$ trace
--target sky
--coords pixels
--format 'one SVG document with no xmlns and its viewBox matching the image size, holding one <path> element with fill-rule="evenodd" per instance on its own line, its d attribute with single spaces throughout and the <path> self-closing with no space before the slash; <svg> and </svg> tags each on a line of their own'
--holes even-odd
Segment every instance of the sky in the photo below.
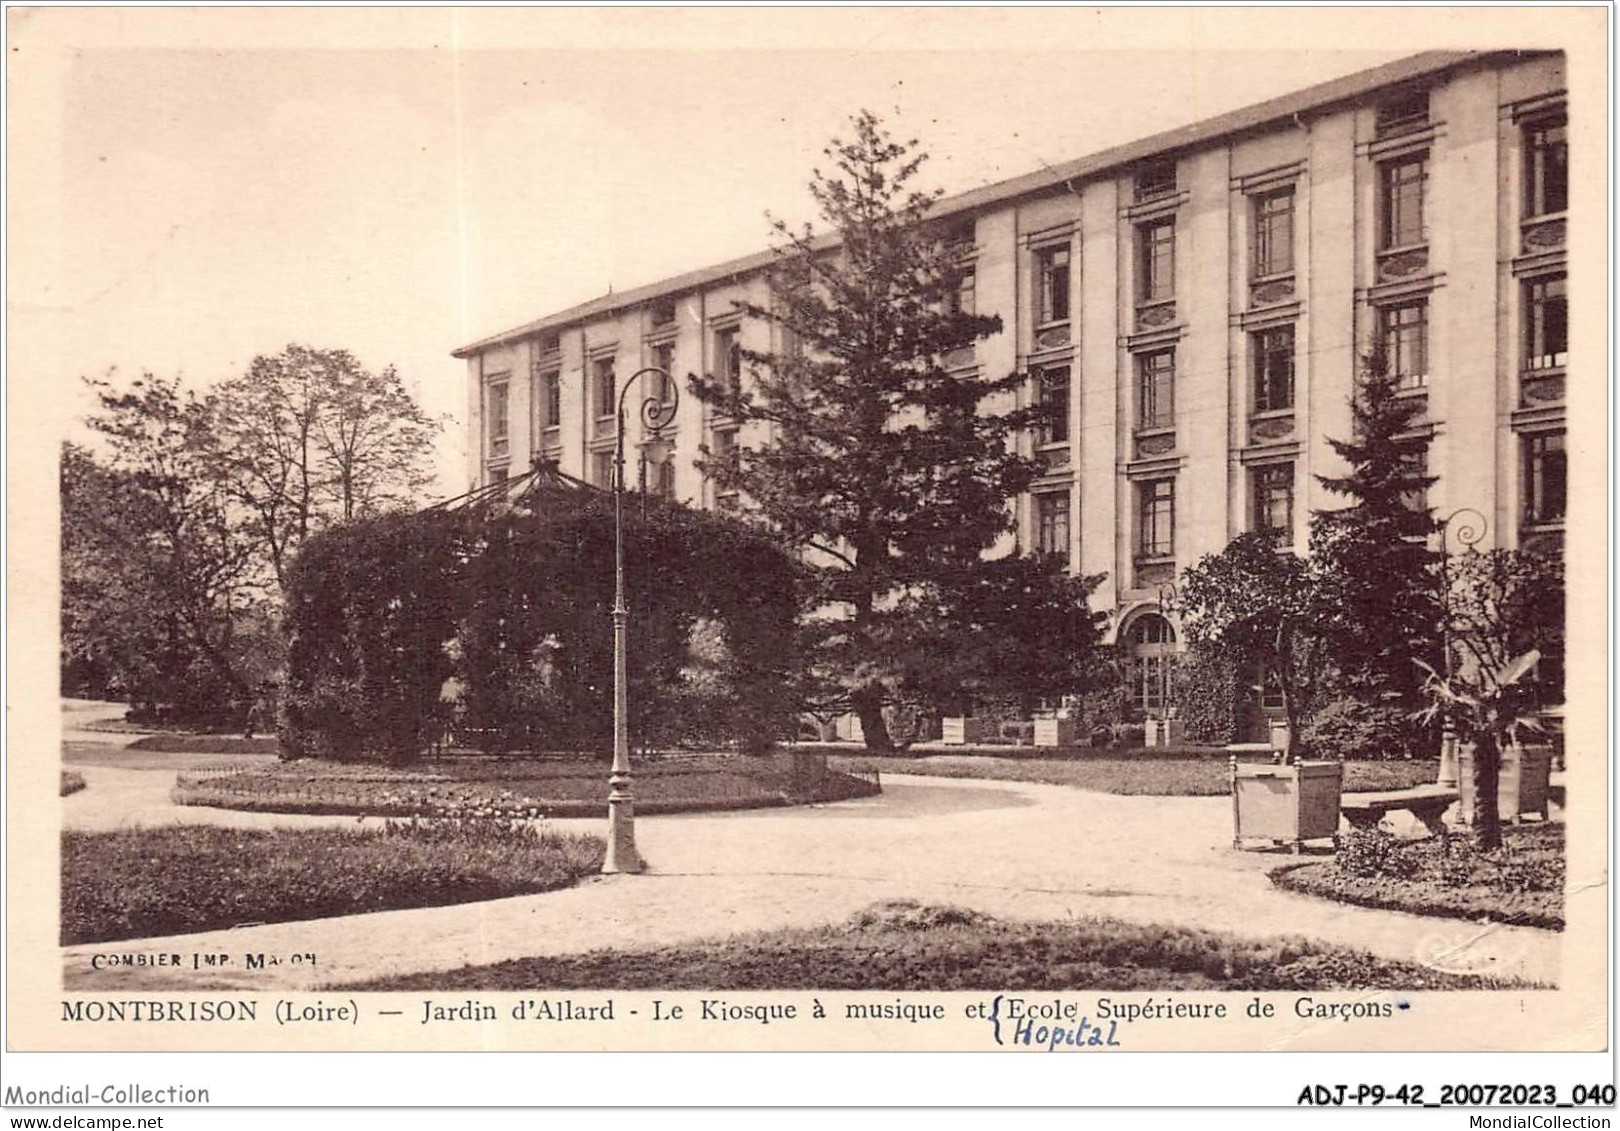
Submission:
<svg viewBox="0 0 1620 1131">
<path fill-rule="evenodd" d="M 463 489 L 464 364 L 449 357 L 455 347 L 613 289 L 635 286 L 769 245 L 767 211 L 795 222 L 813 218 L 804 186 L 824 146 L 859 108 L 871 107 L 932 154 L 925 182 L 955 192 L 1023 173 L 1443 43 L 1446 28 L 1397 40 L 1328 12 L 1275 17 L 1262 37 L 1187 10 L 826 9 L 806 10 L 59 9 L 10 17 L 9 125 L 14 173 L 10 209 L 10 378 L 50 392 L 57 428 L 88 407 L 77 378 L 107 371 L 179 373 L 200 386 L 241 372 L 253 357 L 294 343 L 350 349 L 371 367 L 394 364 L 427 410 L 448 420 L 438 454 L 444 495 Z"/>
</svg>

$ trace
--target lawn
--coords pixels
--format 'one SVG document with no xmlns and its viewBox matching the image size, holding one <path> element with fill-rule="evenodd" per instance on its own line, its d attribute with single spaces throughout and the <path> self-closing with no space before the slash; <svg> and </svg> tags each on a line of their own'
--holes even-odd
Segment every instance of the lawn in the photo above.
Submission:
<svg viewBox="0 0 1620 1131">
<path fill-rule="evenodd" d="M 413 825 L 403 823 L 380 829 L 242 830 L 199 826 L 62 833 L 61 942 L 65 945 L 198 932 L 255 923 L 293 921 L 391 909 L 473 902 L 567 887 L 600 869 L 604 848 L 599 838 L 538 832 L 527 826 L 468 821 Z"/>
<path fill-rule="evenodd" d="M 1038 990 L 1202 991 L 1458 989 L 1498 988 L 1508 983 L 1381 959 L 1368 953 L 1294 938 L 1249 939 L 1216 932 L 1095 917 L 1045 922 L 1006 922 L 963 908 L 927 906 L 906 901 L 875 905 L 839 925 L 738 935 L 702 943 L 631 952 L 599 951 L 583 955 L 524 959 L 454 971 L 391 977 L 343 987 L 352 990 L 449 992 L 551 989 L 1005 991 Z"/>
<path fill-rule="evenodd" d="M 178 770 L 226 772 L 226 770 L 266 764 L 273 761 L 273 756 L 261 754 L 247 755 L 224 755 L 131 749 L 100 742 L 65 741 L 62 745 L 62 763 L 69 767 L 91 766 L 130 770 Z"/>
<path fill-rule="evenodd" d="M 981 756 L 941 755 L 922 757 L 837 756 L 830 760 L 835 767 L 892 774 L 1036 782 L 1123 795 L 1184 796 L 1224 796 L 1230 793 L 1228 763 L 1226 757 L 1159 757 L 1146 752 L 1133 756 L 1089 757 L 1081 759 L 1007 759 Z M 1432 760 L 1380 762 L 1347 762 L 1344 766 L 1346 792 L 1392 790 L 1434 782 L 1439 764 Z"/>
<path fill-rule="evenodd" d="M 1561 930 L 1564 926 L 1565 849 L 1564 824 L 1559 822 L 1505 827 L 1503 848 L 1485 854 L 1476 851 L 1468 834 L 1452 836 L 1448 855 L 1437 838 L 1401 842 L 1383 833 L 1352 833 L 1333 859 L 1274 870 L 1271 880 L 1282 888 L 1354 904 L 1440 917 L 1491 921 Z"/>
<path fill-rule="evenodd" d="M 280 749 L 279 741 L 274 735 L 245 738 L 239 735 L 211 735 L 163 733 L 147 735 L 132 742 L 127 748 L 133 750 L 207 754 L 278 754 Z"/>
<path fill-rule="evenodd" d="M 605 811 L 608 765 L 598 760 L 456 756 L 402 768 L 310 761 L 279 763 L 223 772 L 180 773 L 174 795 L 177 803 L 274 812 L 364 814 L 382 816 L 439 815 L 471 810 L 527 817 L 601 816 Z M 691 756 L 642 761 L 635 769 L 634 790 L 638 814 L 765 807 L 866 796 L 878 792 L 875 783 L 844 773 L 820 771 L 818 758 L 807 758 L 797 771 L 788 756 Z"/>
</svg>

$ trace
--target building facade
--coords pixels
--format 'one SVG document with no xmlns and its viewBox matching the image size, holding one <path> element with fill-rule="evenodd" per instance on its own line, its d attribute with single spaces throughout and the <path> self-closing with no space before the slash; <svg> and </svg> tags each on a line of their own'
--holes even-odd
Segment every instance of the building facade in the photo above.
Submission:
<svg viewBox="0 0 1620 1131">
<path fill-rule="evenodd" d="M 1341 505 L 1314 478 L 1343 470 L 1327 439 L 1350 435 L 1349 401 L 1360 355 L 1381 342 L 1407 396 L 1423 401 L 1433 511 L 1441 519 L 1465 507 L 1486 519 L 1482 546 L 1561 546 L 1565 507 L 1566 268 L 1568 159 L 1563 55 L 1555 52 L 1428 53 L 940 202 L 934 214 L 955 224 L 963 271 L 962 304 L 1002 318 L 1004 331 L 947 360 L 965 371 L 1029 373 L 1023 396 L 1058 405 L 1058 422 L 1019 441 L 1045 470 L 1016 510 L 1018 543 L 1059 557 L 1072 572 L 1108 576 L 1093 600 L 1110 613 L 1110 635 L 1136 656 L 1132 696 L 1145 712 L 1163 709 L 1179 632 L 1166 588 L 1180 570 L 1244 531 L 1270 527 L 1301 549 L 1312 509 Z M 737 299 L 766 305 L 769 251 L 584 304 L 456 350 L 469 363 L 469 479 L 478 487 L 546 460 L 603 487 L 610 484 L 616 383 L 644 365 L 744 380 L 738 348 L 777 349 L 772 326 L 738 316 Z M 694 397 L 683 396 L 671 430 L 676 455 L 647 486 L 700 506 L 729 506 L 693 465 L 700 445 L 769 444 L 771 436 L 717 417 Z M 643 438 L 631 412 L 629 446 Z"/>
</svg>

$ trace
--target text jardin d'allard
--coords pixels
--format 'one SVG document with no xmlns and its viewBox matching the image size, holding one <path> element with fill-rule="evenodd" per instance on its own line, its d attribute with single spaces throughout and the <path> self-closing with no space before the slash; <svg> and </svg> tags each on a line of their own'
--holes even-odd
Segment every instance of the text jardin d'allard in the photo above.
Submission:
<svg viewBox="0 0 1620 1131">
<path fill-rule="evenodd" d="M 599 999 L 528 997 L 504 1000 L 498 1005 L 480 998 L 420 999 L 413 1004 L 385 1005 L 348 998 L 262 1001 L 256 998 L 188 999 L 83 999 L 61 1001 L 63 1023 L 185 1023 L 264 1024 L 312 1029 L 334 1026 L 430 1026 L 449 1029 L 470 1024 L 506 1023 L 610 1026 L 631 1020 L 676 1026 L 807 1026 L 830 1021 L 927 1026 L 962 1018 L 981 1025 L 987 1044 L 1052 1051 L 1124 1048 L 1134 1027 L 1162 1022 L 1209 1021 L 1261 1021 L 1289 1017 L 1318 1021 L 1373 1021 L 1391 1018 L 1410 1006 L 1398 1001 L 1340 1001 L 1309 995 L 1270 999 L 1098 998 L 1088 1004 L 1066 998 L 1001 994 L 961 1004 L 902 997 L 848 1001 L 817 996 L 793 1001 L 746 1000 L 701 996 L 680 999 L 611 997 Z"/>
</svg>

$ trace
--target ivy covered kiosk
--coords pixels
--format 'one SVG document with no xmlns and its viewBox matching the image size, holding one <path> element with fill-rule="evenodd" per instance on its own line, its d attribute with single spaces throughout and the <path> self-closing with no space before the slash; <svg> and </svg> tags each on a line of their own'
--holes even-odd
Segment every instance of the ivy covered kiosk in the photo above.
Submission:
<svg viewBox="0 0 1620 1131">
<path fill-rule="evenodd" d="M 408 764 L 445 736 L 490 753 L 524 750 L 606 753 L 612 741 L 613 498 L 546 462 L 527 472 L 423 511 L 348 524 L 313 538 L 292 568 L 287 592 L 288 670 L 281 739 L 288 756 Z M 736 516 L 700 511 L 640 492 L 625 501 L 624 532 L 626 559 L 658 564 L 627 575 L 628 599 L 636 610 L 629 670 L 632 733 L 643 748 L 687 746 L 761 748 L 790 730 L 794 717 L 787 686 L 798 567 L 763 531 Z"/>
</svg>

